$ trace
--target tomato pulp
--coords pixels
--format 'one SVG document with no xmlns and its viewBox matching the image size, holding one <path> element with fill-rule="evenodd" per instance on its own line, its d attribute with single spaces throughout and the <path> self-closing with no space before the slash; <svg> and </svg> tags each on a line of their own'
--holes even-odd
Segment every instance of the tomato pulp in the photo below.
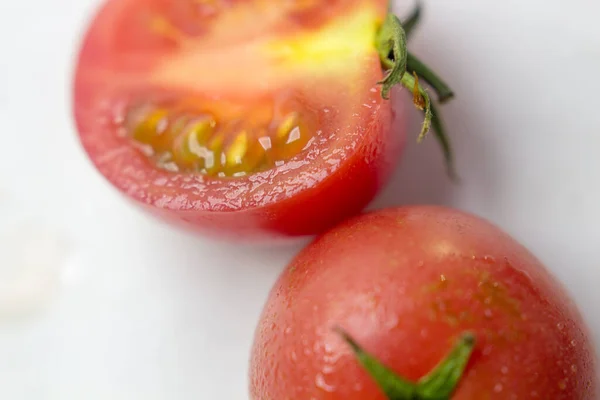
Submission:
<svg viewBox="0 0 600 400">
<path fill-rule="evenodd" d="M 597 389 L 595 357 L 588 331 L 576 307 L 561 286 L 530 252 L 498 228 L 480 218 L 451 209 L 425 206 L 383 210 L 352 219 L 324 234 L 300 253 L 282 274 L 272 290 L 257 328 L 251 359 L 250 378 L 250 399 L 255 400 L 327 400 L 442 399 L 448 396 L 385 396 L 381 388 L 359 363 L 352 349 L 339 333 L 340 327 L 369 353 L 402 378 L 414 383 L 430 372 L 450 351 L 457 340 L 467 333 L 475 339 L 472 353 L 451 398 L 458 400 L 514 399 L 593 400 Z"/>
<path fill-rule="evenodd" d="M 390 101 L 382 99 L 379 82 L 385 77 L 375 44 L 376 34 L 386 16 L 388 1 L 376 0 L 293 1 L 289 0 L 109 0 L 98 12 L 82 43 L 74 83 L 74 114 L 81 143 L 97 169 L 115 187 L 138 204 L 169 221 L 195 229 L 247 237 L 314 234 L 361 210 L 384 185 L 401 151 L 405 136 L 405 112 L 398 110 L 395 121 Z"/>
</svg>

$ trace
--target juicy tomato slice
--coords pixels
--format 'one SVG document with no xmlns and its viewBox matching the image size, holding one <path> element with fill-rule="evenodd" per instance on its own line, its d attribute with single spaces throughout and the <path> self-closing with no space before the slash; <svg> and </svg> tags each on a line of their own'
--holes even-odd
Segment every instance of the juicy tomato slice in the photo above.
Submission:
<svg viewBox="0 0 600 400">
<path fill-rule="evenodd" d="M 392 133 L 392 126 L 403 127 L 403 113 L 394 121 L 391 103 L 382 99 L 378 84 L 383 75 L 375 45 L 375 35 L 387 11 L 387 0 L 336 0 L 325 3 L 313 0 L 109 0 L 98 12 L 83 41 L 75 76 L 74 113 L 81 142 L 98 170 L 118 189 L 157 215 L 189 227 L 245 236 L 314 234 L 365 207 L 385 182 L 404 143 L 404 131 Z"/>
<path fill-rule="evenodd" d="M 468 331 L 475 335 L 475 348 L 453 395 L 453 400 L 520 399 L 593 400 L 598 387 L 595 357 L 589 332 L 576 307 L 562 287 L 529 251 L 495 226 L 479 218 L 455 210 L 435 207 L 407 207 L 380 211 L 354 218 L 326 233 L 302 251 L 282 274 L 272 290 L 257 328 L 250 367 L 251 399 L 386 400 L 384 394 L 358 362 L 351 349 L 335 330 L 336 326 L 346 331 L 368 352 L 403 378 L 415 382 L 432 370 L 447 354 L 459 336 Z"/>
</svg>

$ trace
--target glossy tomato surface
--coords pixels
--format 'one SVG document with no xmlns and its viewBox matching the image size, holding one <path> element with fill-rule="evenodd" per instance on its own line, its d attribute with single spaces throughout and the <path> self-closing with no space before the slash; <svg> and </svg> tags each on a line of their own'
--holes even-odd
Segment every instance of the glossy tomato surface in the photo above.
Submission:
<svg viewBox="0 0 600 400">
<path fill-rule="evenodd" d="M 137 203 L 172 222 L 200 230 L 251 237 L 313 234 L 362 209 L 385 183 L 404 143 L 404 116 L 401 109 L 395 117 L 390 101 L 382 99 L 379 83 L 383 75 L 375 45 L 375 35 L 387 11 L 387 0 L 292 1 L 288 0 L 109 0 L 100 8 L 84 38 L 78 60 L 74 85 L 74 112 L 80 139 L 95 166 L 114 186 Z"/>
<path fill-rule="evenodd" d="M 270 294 L 257 330 L 251 360 L 251 400 L 385 400 L 385 396 L 358 363 L 348 346 L 332 328 L 341 327 L 369 352 L 402 377 L 414 382 L 429 372 L 448 353 L 458 336 L 467 330 L 475 333 L 476 343 L 471 358 L 452 398 L 458 400 L 515 399 L 592 400 L 596 389 L 594 353 L 587 330 L 576 307 L 560 285 L 528 250 L 493 225 L 479 218 L 451 209 L 424 206 L 385 210 L 357 217 L 326 233 L 300 253 L 283 273 Z"/>
</svg>

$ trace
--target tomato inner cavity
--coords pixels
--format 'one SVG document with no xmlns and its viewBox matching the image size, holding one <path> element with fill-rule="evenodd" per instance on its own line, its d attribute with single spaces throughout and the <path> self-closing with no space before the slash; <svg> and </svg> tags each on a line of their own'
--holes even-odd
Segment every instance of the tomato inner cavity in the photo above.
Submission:
<svg viewBox="0 0 600 400">
<path fill-rule="evenodd" d="M 315 116 L 308 112 L 299 112 L 300 107 L 291 99 L 266 101 L 250 106 L 212 101 L 204 103 L 195 98 L 188 101 L 179 99 L 175 101 L 153 102 L 142 101 L 130 105 L 120 119 L 122 129 L 128 137 L 140 146 L 147 156 L 160 168 L 174 172 L 192 172 L 221 177 L 238 177 L 280 166 L 309 146 L 317 125 Z"/>
</svg>

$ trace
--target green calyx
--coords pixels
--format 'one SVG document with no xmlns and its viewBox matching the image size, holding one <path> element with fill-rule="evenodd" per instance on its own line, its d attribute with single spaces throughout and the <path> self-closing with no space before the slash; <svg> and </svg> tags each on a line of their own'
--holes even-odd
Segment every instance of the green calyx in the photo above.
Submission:
<svg viewBox="0 0 600 400">
<path fill-rule="evenodd" d="M 413 11 L 406 19 L 404 23 L 390 11 L 380 29 L 377 36 L 376 45 L 382 66 L 387 72 L 383 80 L 378 83 L 382 85 L 381 95 L 384 99 L 388 99 L 392 87 L 399 84 L 410 90 L 413 95 L 413 102 L 416 107 L 424 112 L 424 119 L 418 141 L 422 141 L 432 126 L 435 132 L 435 136 L 442 148 L 448 175 L 453 179 L 457 179 L 454 167 L 453 155 L 449 139 L 445 132 L 444 126 L 439 115 L 428 94 L 419 81 L 421 79 L 429 85 L 436 92 L 439 102 L 443 103 L 453 98 L 454 94 L 445 81 L 414 55 L 407 50 L 407 39 L 414 31 L 419 22 L 422 11 L 420 0 Z"/>
<path fill-rule="evenodd" d="M 428 374 L 415 383 L 406 380 L 399 376 L 361 348 L 348 333 L 337 327 L 336 331 L 352 349 L 358 361 L 374 380 L 389 400 L 448 400 L 458 386 L 475 346 L 475 338 L 473 334 L 467 332 L 462 335 L 452 349 L 442 361 Z"/>
<path fill-rule="evenodd" d="M 407 56 L 406 35 L 399 18 L 389 12 L 386 19 L 379 32 L 377 39 L 377 47 L 382 64 L 389 70 L 385 78 L 378 83 L 382 85 L 382 98 L 388 99 L 391 88 L 395 85 L 401 82 L 402 78 L 406 71 L 407 63 Z"/>
</svg>

